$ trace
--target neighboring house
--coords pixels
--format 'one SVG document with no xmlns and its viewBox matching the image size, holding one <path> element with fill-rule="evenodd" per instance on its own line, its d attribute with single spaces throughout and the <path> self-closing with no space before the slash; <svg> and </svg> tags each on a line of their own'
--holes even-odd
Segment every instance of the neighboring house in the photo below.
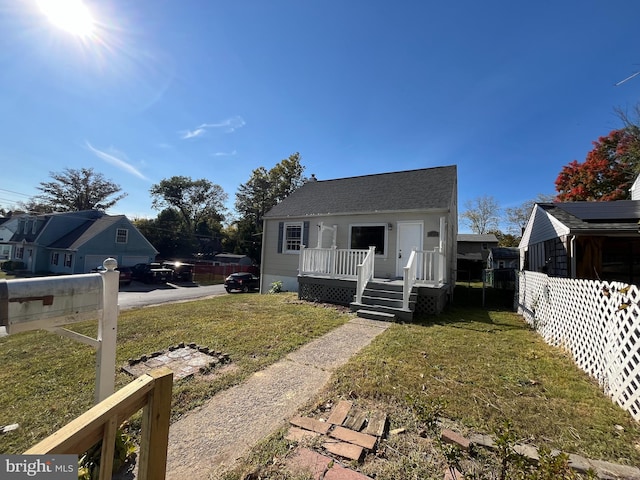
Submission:
<svg viewBox="0 0 640 480">
<path fill-rule="evenodd" d="M 285 290 L 298 291 L 301 298 L 314 298 L 348 305 L 355 295 L 360 300 L 365 281 L 376 279 L 390 281 L 406 278 L 412 287 L 415 282 L 449 294 L 455 284 L 455 272 L 457 221 L 457 174 L 455 166 L 440 167 L 320 181 L 314 177 L 264 215 L 261 272 L 261 292 L 267 292 L 273 282 L 281 282 Z M 356 282 L 359 274 L 356 266 L 366 264 L 363 280 Z M 409 271 L 409 277 L 405 276 L 405 267 L 416 269 Z"/>
<path fill-rule="evenodd" d="M 640 200 L 640 174 L 636 179 L 632 185 L 630 189 L 630 195 L 632 200 Z"/>
<path fill-rule="evenodd" d="M 9 260 L 23 263 L 26 270 L 30 272 L 47 272 L 61 274 L 87 273 L 93 268 L 100 266 L 107 257 L 115 258 L 119 265 L 133 265 L 137 263 L 147 263 L 155 259 L 157 251 L 124 215 L 111 216 L 99 211 L 88 211 L 57 213 L 37 215 L 25 214 L 14 215 L 1 226 L 0 238 L 10 231 L 10 239 L 2 241 L 13 249 Z"/>
<path fill-rule="evenodd" d="M 640 235 L 638 231 L 640 215 L 640 200 L 621 200 L 609 202 L 584 202 L 540 203 L 535 205 L 530 217 L 519 246 L 521 269 L 544 272 L 551 276 L 574 278 L 596 279 L 629 283 L 640 283 Z"/>
<path fill-rule="evenodd" d="M 519 268 L 520 258 L 519 248 L 515 247 L 492 247 L 489 252 L 486 268 L 487 268 L 485 278 L 486 283 L 494 288 L 515 289 L 515 284 L 516 272 Z"/>
<path fill-rule="evenodd" d="M 7 242 L 10 238 L 12 236 L 13 232 L 4 225 L 11 217 L 0 217 L 0 261 L 10 260 L 11 256 L 11 246 Z"/>
<path fill-rule="evenodd" d="M 254 261 L 249 257 L 245 255 L 225 253 L 218 253 L 212 257 L 213 265 L 239 265 L 250 266 L 254 264 Z"/>
<path fill-rule="evenodd" d="M 457 234 L 457 280 L 464 281 L 478 280 L 482 279 L 482 273 L 487 264 L 487 260 L 489 256 L 490 249 L 498 246 L 498 238 L 493 234 Z"/>
<path fill-rule="evenodd" d="M 492 247 L 489 252 L 487 263 L 487 268 L 495 270 L 500 269 L 518 269 L 519 267 L 520 257 L 519 248 L 515 247 Z"/>
</svg>

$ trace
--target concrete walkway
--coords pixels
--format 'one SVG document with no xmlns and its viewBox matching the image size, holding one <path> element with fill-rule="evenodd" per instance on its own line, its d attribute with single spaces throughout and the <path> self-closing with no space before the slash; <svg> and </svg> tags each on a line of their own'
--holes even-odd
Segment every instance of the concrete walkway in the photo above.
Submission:
<svg viewBox="0 0 640 480">
<path fill-rule="evenodd" d="M 167 479 L 208 478 L 230 466 L 239 458 L 248 453 L 253 446 L 276 430 L 301 407 L 315 396 L 327 382 L 333 371 L 384 331 L 391 324 L 358 318 L 354 318 L 344 325 L 313 341 L 262 371 L 257 372 L 242 384 L 217 394 L 202 407 L 189 413 L 170 427 L 167 469 Z"/>
</svg>

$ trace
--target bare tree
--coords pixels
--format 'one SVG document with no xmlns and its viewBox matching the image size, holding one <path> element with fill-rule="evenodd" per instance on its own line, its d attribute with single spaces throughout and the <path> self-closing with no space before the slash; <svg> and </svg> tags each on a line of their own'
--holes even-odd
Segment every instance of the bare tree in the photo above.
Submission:
<svg viewBox="0 0 640 480">
<path fill-rule="evenodd" d="M 505 214 L 508 226 L 507 231 L 511 234 L 517 237 L 520 237 L 526 226 L 535 204 L 538 203 L 552 202 L 554 198 L 554 194 L 538 194 L 536 198 L 524 202 L 519 206 L 507 208 L 505 210 Z"/>
<path fill-rule="evenodd" d="M 500 213 L 501 209 L 498 203 L 493 196 L 483 195 L 466 201 L 464 205 L 465 209 L 459 216 L 471 229 L 475 234 L 485 234 L 492 230 L 497 230 L 500 222 Z"/>
</svg>

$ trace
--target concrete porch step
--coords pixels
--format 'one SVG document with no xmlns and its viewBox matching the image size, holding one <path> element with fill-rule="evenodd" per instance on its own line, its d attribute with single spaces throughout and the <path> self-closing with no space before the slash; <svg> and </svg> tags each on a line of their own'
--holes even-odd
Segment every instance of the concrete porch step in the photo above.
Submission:
<svg viewBox="0 0 640 480">
<path fill-rule="evenodd" d="M 378 311 L 360 309 L 356 311 L 356 315 L 361 318 L 366 318 L 366 319 L 382 321 L 393 322 L 396 318 L 395 314 Z"/>
<path fill-rule="evenodd" d="M 401 309 L 403 305 L 403 301 L 402 298 L 398 299 L 394 298 L 371 296 L 367 296 L 365 290 L 365 294 L 362 297 L 361 303 L 365 305 L 370 305 L 383 306 Z"/>
<path fill-rule="evenodd" d="M 362 303 L 352 302 L 350 305 L 351 310 L 357 312 L 361 310 L 384 313 L 392 315 L 397 319 L 403 321 L 411 321 L 413 318 L 413 311 L 409 309 L 405 309 L 386 306 L 378 304 L 366 304 Z"/>
</svg>

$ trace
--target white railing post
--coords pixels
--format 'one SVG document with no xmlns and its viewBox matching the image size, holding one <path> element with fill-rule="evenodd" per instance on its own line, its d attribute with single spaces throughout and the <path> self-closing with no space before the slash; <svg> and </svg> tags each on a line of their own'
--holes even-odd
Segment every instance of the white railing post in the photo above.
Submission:
<svg viewBox="0 0 640 480">
<path fill-rule="evenodd" d="M 416 279 L 416 273 L 417 269 L 416 262 L 416 258 L 417 254 L 415 249 L 413 249 L 408 260 L 407 265 L 403 269 L 404 274 L 403 277 L 403 309 L 408 309 L 409 305 L 409 300 L 412 288 L 415 283 Z"/>
<path fill-rule="evenodd" d="M 115 385 L 116 347 L 118 310 L 119 272 L 115 270 L 118 262 L 112 258 L 108 258 L 102 263 L 106 270 L 101 272 L 103 281 L 103 307 L 102 316 L 99 320 L 97 340 L 98 344 L 96 362 L 96 385 L 95 400 L 97 404 L 115 392 Z"/>
<path fill-rule="evenodd" d="M 306 253 L 304 245 L 301 245 L 300 248 L 299 262 L 298 275 L 304 275 L 305 271 L 305 257 Z"/>
<path fill-rule="evenodd" d="M 335 245 L 331 247 L 330 253 L 329 266 L 330 270 L 330 274 L 332 278 L 336 278 L 337 276 L 336 261 L 337 263 L 337 248 Z"/>
</svg>

